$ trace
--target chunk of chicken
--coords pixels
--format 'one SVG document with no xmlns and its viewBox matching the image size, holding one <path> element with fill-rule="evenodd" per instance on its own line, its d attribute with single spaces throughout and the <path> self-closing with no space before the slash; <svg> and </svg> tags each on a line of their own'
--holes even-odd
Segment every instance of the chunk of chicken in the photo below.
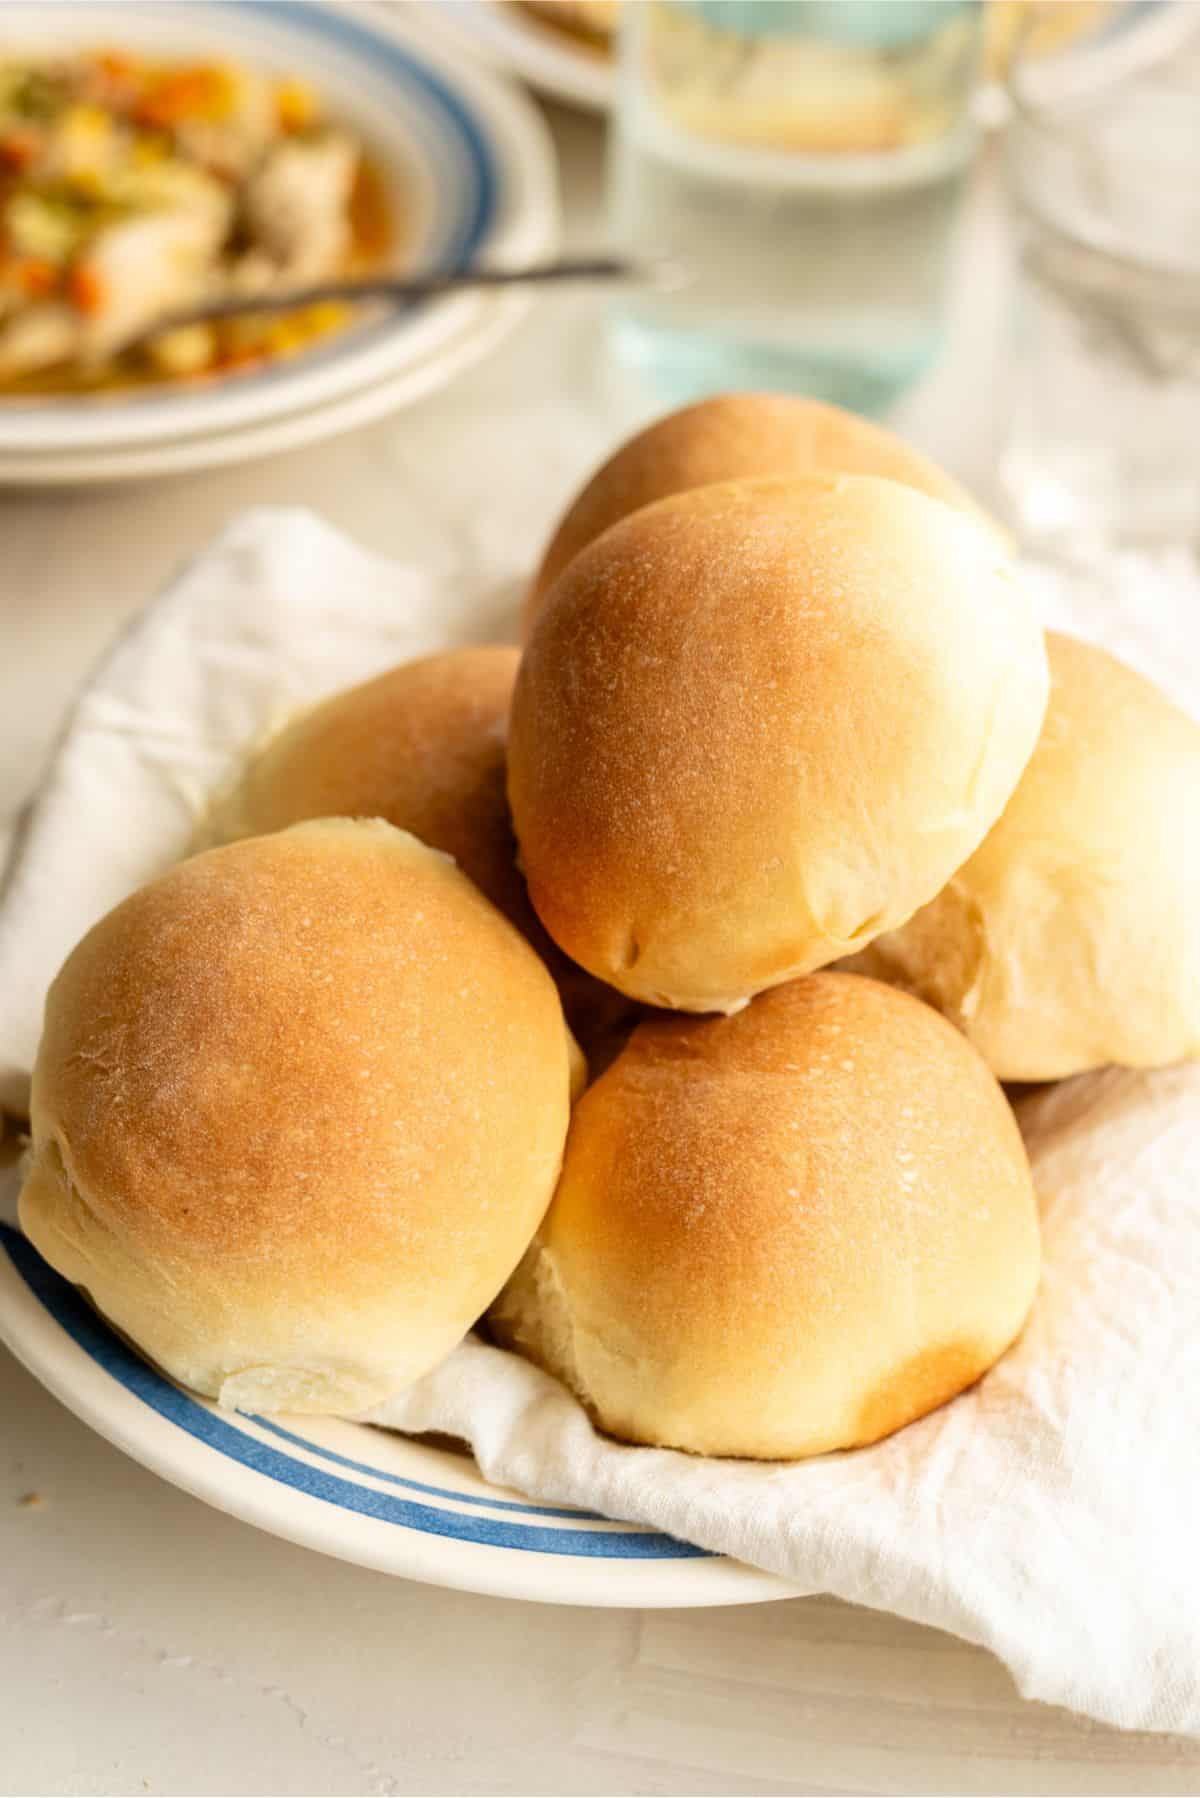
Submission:
<svg viewBox="0 0 1200 1798">
<path fill-rule="evenodd" d="M 89 361 L 113 355 L 157 320 L 202 298 L 213 284 L 215 259 L 228 227 L 228 218 L 212 208 L 192 208 L 155 211 L 131 217 L 100 233 L 88 250 L 81 268 L 93 297 L 86 307 L 81 355 Z"/>
<path fill-rule="evenodd" d="M 277 267 L 281 285 L 293 286 L 337 273 L 346 252 L 349 232 L 348 207 L 357 167 L 358 153 L 352 142 L 338 132 L 328 132 L 315 139 L 283 141 L 272 149 L 246 185 L 243 220 L 255 244 Z"/>
<path fill-rule="evenodd" d="M 105 51 L 39 62 L 0 56 L 0 383 L 72 363 L 68 379 L 97 380 L 107 363 L 178 310 L 213 297 L 269 293 L 342 272 L 353 237 L 352 200 L 360 153 L 351 136 L 321 124 L 320 102 L 304 83 L 277 80 L 220 60 L 172 62 Z M 142 361 L 175 379 L 261 351 L 261 328 L 248 326 L 242 343 L 236 321 L 216 331 L 167 329 Z M 267 354 L 287 353 L 286 333 L 277 332 Z"/>
<path fill-rule="evenodd" d="M 66 279 L 67 296 L 75 305 L 47 303 L 30 310 L 28 324 L 16 317 L 7 323 L 0 339 L 0 379 L 12 379 L 67 359 L 93 361 L 116 352 L 158 318 L 205 295 L 218 277 L 219 255 L 231 226 L 233 202 L 224 184 L 202 172 L 174 163 L 123 171 L 110 182 L 109 199 L 125 215 L 97 231 L 87 232 L 87 215 L 31 194 L 10 200 L 6 222 L 11 243 L 24 254 L 41 254 L 61 265 L 65 253 L 75 252 Z"/>
</svg>

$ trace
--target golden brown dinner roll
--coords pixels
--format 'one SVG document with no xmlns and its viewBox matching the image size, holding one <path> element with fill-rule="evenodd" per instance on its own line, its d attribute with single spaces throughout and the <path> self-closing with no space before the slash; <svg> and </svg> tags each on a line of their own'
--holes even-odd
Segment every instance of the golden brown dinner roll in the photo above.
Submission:
<svg viewBox="0 0 1200 1798">
<path fill-rule="evenodd" d="M 1153 685 L 1098 648 L 1052 632 L 1048 638 L 1052 694 L 1039 744 L 999 822 L 939 895 L 899 929 L 877 939 L 857 962 L 864 970 L 905 984 L 945 1012 L 968 1035 L 1000 1078 L 1025 1081 L 1053 1079 L 1109 1063 L 1153 1067 L 1200 1053 L 1200 725 L 1175 708 Z"/>
<path fill-rule="evenodd" d="M 469 878 L 521 929 L 529 907 L 517 868 L 504 788 L 507 723 L 520 652 L 510 645 L 465 646 L 411 661 L 336 694 L 298 716 L 258 751 L 233 790 L 217 804 L 205 833 L 214 844 L 275 831 L 306 820 L 337 816 L 382 818 L 452 856 Z"/>
<path fill-rule="evenodd" d="M 569 1108 L 567 1034 L 554 984 L 526 942 L 445 857 L 382 822 L 332 820 L 249 840 L 188 859 L 123 902 L 82 939 L 51 988 L 32 1090 L 32 1158 L 20 1203 L 21 1224 L 40 1252 L 174 1378 L 235 1408 L 349 1413 L 377 1403 L 430 1368 L 457 1343 L 515 1266 L 550 1198 L 560 1165 Z"/>
<path fill-rule="evenodd" d="M 300 715 L 254 755 L 235 788 L 220 800 L 202 830 L 205 844 L 227 842 L 323 817 L 379 817 L 449 855 L 525 936 L 551 968 L 572 1025 L 587 1047 L 632 1017 L 629 1001 L 573 965 L 550 941 L 531 907 L 517 863 L 505 788 L 506 742 L 509 710 L 520 654 L 514 646 L 466 646 L 412 661 L 335 695 Z"/>
<path fill-rule="evenodd" d="M 952 509 L 895 483 L 862 476 L 815 476 L 793 481 L 736 482 L 692 491 L 644 508 L 608 531 L 571 563 L 538 620 L 518 677 L 510 728 L 509 795 L 530 896 L 549 933 L 574 960 L 638 1000 L 686 1010 L 731 1010 L 751 994 L 836 959 L 903 920 L 937 892 L 997 818 L 1038 738 L 1048 683 L 1042 633 L 993 537 Z"/>
<path fill-rule="evenodd" d="M 625 1440 L 713 1455 L 794 1458 L 873 1442 L 939 1405 L 976 1380 L 1015 1338 L 1031 1305 L 1040 1265 L 1036 1208 L 1025 1150 L 1003 1093 L 978 1056 L 935 1012 L 893 989 L 850 975 L 825 972 L 775 989 L 729 1019 L 660 1019 L 640 1024 L 623 1053 L 576 1107 L 557 1194 L 532 1246 L 489 1316 L 497 1336 L 568 1383 L 602 1428 Z"/>
<path fill-rule="evenodd" d="M 919 489 L 999 529 L 960 485 L 893 433 L 855 414 L 817 401 L 783 394 L 733 393 L 706 399 L 662 418 L 628 441 L 595 473 L 568 507 L 543 556 L 526 608 L 527 630 L 550 586 L 575 555 L 610 526 L 646 504 L 698 487 L 728 480 L 801 475 L 812 471 L 877 475 Z"/>
</svg>

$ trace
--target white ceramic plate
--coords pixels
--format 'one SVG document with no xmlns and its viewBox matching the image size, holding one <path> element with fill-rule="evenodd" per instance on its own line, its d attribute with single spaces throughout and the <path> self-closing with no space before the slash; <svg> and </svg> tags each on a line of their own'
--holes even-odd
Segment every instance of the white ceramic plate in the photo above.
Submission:
<svg viewBox="0 0 1200 1798">
<path fill-rule="evenodd" d="M 258 67 L 308 75 L 335 112 L 349 115 L 404 198 L 408 223 L 401 256 L 409 266 L 448 267 L 474 261 L 517 262 L 550 254 L 557 242 L 558 220 L 552 147 L 539 117 L 524 98 L 482 70 L 415 42 L 389 15 L 386 28 L 357 10 L 282 0 L 187 0 L 169 7 L 60 0 L 53 6 L 17 2 L 5 6 L 5 42 L 35 49 L 111 42 L 170 55 L 219 51 Z M 170 386 L 96 397 L 0 398 L 0 463 L 27 466 L 23 479 L 37 478 L 33 457 L 65 457 L 82 467 L 93 456 L 101 470 L 109 452 L 216 438 L 336 404 L 368 389 L 408 394 L 402 377 L 421 367 L 429 378 L 442 350 L 449 351 L 448 370 L 468 359 L 467 341 L 477 333 L 481 351 L 495 341 L 498 318 L 510 326 L 529 302 L 527 296 L 464 293 L 348 330 L 288 362 L 200 387 Z M 260 453 L 247 436 L 242 454 Z"/>
<path fill-rule="evenodd" d="M 409 9 L 425 13 L 433 30 L 448 44 L 454 41 L 494 67 L 519 76 L 537 91 L 582 110 L 606 112 L 615 98 L 616 77 L 612 53 L 545 24 L 507 0 L 415 0 L 409 0 Z M 394 12 L 395 0 L 384 0 Z"/>
<path fill-rule="evenodd" d="M 204 1501 L 287 1540 L 381 1571 L 457 1588 L 535 1601 L 630 1607 L 677 1607 L 765 1601 L 794 1595 L 777 1579 L 648 1529 L 609 1521 L 589 1512 L 535 1503 L 486 1482 L 465 1452 L 339 1420 L 232 1414 L 185 1393 L 145 1363 L 110 1331 L 74 1288 L 59 1278 L 16 1231 L 0 1223 L 0 1336 L 30 1371 L 76 1415 L 137 1461 Z"/>
<path fill-rule="evenodd" d="M 509 0 L 408 0 L 408 8 L 426 13 L 443 43 L 459 43 L 491 66 L 522 78 L 535 90 L 581 109 L 606 112 L 614 105 L 616 93 L 615 55 L 545 24 Z M 1152 55 L 1160 46 L 1165 53 L 1191 28 L 1183 0 L 1122 0 L 1096 36 L 1103 43 L 1135 34 Z M 978 117 L 985 129 L 999 129 L 1007 123 L 1012 108 L 1003 81 L 987 81 L 978 92 Z M 397 0 L 380 0 L 380 4 L 395 11 Z"/>
<path fill-rule="evenodd" d="M 473 320 L 424 359 L 413 362 L 389 380 L 363 388 L 327 404 L 235 430 L 205 434 L 166 444 L 131 444 L 77 451 L 64 450 L 38 456 L 0 455 L 0 488 L 26 489 L 101 485 L 175 475 L 234 464 L 303 447 L 380 419 L 436 389 L 484 355 L 509 332 L 527 309 L 528 299 L 514 291 L 497 297 L 483 317 Z"/>
</svg>

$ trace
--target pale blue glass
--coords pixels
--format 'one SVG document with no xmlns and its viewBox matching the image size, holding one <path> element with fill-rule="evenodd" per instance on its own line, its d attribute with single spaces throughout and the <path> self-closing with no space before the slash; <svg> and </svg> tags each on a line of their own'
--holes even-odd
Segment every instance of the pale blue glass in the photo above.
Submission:
<svg viewBox="0 0 1200 1798">
<path fill-rule="evenodd" d="M 617 248 L 675 259 L 689 279 L 676 292 L 631 292 L 614 310 L 611 333 L 620 358 L 642 371 L 665 400 L 679 401 L 729 387 L 801 391 L 866 412 L 882 412 L 933 361 L 942 344 L 945 281 L 963 182 L 975 143 L 971 98 L 978 71 L 982 12 L 977 0 L 637 0 L 623 9 L 620 92 L 610 166 L 610 218 Z"/>
</svg>

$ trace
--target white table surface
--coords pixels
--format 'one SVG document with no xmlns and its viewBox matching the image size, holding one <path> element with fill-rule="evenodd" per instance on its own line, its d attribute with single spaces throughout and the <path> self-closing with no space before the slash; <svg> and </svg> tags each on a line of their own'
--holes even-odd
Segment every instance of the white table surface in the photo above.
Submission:
<svg viewBox="0 0 1200 1798">
<path fill-rule="evenodd" d="M 610 1612 L 526 1606 L 399 1582 L 309 1554 L 214 1512 L 133 1465 L 65 1412 L 0 1349 L 0 1793 L 210 1794 L 723 1793 L 1198 1793 L 1200 1744 L 1116 1733 L 1021 1699 L 995 1660 L 944 1635 L 821 1598 L 711 1612 Z M 28 794 L 76 683 L 121 623 L 238 508 L 257 503 L 311 505 L 374 548 L 407 559 L 455 560 L 480 594 L 479 635 L 511 631 L 520 581 L 563 500 L 591 464 L 654 406 L 611 375 L 602 358 L 595 299 L 578 294 L 547 299 L 489 362 L 395 419 L 332 443 L 239 469 L 137 487 L 0 498 L 0 819 Z M 895 420 L 909 435 L 986 493 L 1003 388 L 1004 237 L 996 167 L 984 166 L 977 181 L 959 263 L 948 355 Z M 595 242 L 600 231 L 600 129 L 592 120 L 554 112 L 572 241 Z"/>
</svg>

